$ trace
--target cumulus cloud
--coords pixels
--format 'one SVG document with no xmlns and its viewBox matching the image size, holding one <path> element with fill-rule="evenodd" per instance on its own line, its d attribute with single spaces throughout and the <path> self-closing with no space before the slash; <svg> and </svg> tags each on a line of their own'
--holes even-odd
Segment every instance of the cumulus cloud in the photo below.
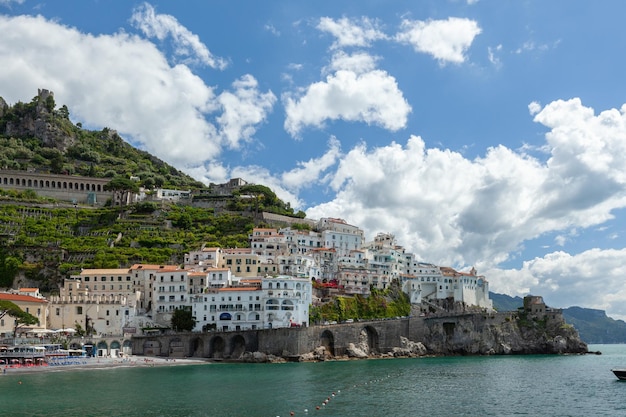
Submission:
<svg viewBox="0 0 626 417">
<path fill-rule="evenodd" d="M 265 120 L 268 113 L 272 110 L 273 106 L 276 101 L 276 96 L 270 91 L 263 93 L 259 92 L 257 79 L 250 75 L 246 75 L 233 83 L 234 92 L 227 91 L 220 94 L 218 100 L 223 108 L 223 114 L 216 119 L 221 127 L 221 135 L 230 147 L 236 149 L 239 147 L 240 141 L 249 141 L 256 131 L 256 126 Z"/>
<path fill-rule="evenodd" d="M 387 39 L 387 37 L 381 29 L 377 21 L 364 17 L 360 19 L 351 19 L 344 17 L 337 20 L 327 17 L 322 17 L 317 26 L 320 31 L 329 33 L 335 37 L 336 41 L 332 44 L 331 48 L 358 47 L 366 47 L 370 46 L 371 42 L 378 40 Z"/>
<path fill-rule="evenodd" d="M 484 156 L 470 160 L 457 152 L 427 147 L 421 137 L 411 136 L 405 145 L 395 143 L 370 149 L 362 144 L 348 151 L 341 161 L 330 183 L 337 194 L 333 200 L 306 210 L 310 217 L 339 217 L 364 228 L 369 239 L 381 231 L 395 234 L 399 242 L 425 261 L 458 267 L 477 265 L 482 271 L 496 267 L 521 249 L 524 243 L 549 233 L 570 237 L 578 229 L 598 226 L 613 218 L 612 211 L 626 206 L 626 107 L 604 111 L 596 115 L 593 109 L 583 106 L 579 99 L 552 102 L 535 114 L 534 120 L 547 128 L 545 150 L 550 156 L 545 162 L 502 146 L 490 148 Z M 507 275 L 488 275 L 496 284 L 491 289 L 512 293 L 512 288 L 521 293 L 531 290 L 538 294 L 555 294 L 567 287 L 570 280 L 555 274 L 547 280 L 525 270 L 510 273 L 516 275 L 515 280 Z M 606 271 L 606 267 L 598 266 L 599 270 Z M 577 256 L 574 261 L 587 258 Z"/>
<path fill-rule="evenodd" d="M 626 270 L 623 260 L 626 255 L 626 249 L 610 249 L 602 250 L 594 248 L 575 255 L 571 255 L 562 251 L 554 252 L 526 261 L 520 269 L 511 270 L 493 269 L 486 271 L 491 278 L 491 287 L 497 286 L 501 292 L 522 297 L 530 293 L 542 295 L 549 306 L 565 308 L 573 305 L 605 310 L 613 317 L 626 319 L 626 308 L 623 301 L 626 297 L 626 289 L 622 283 Z"/>
<path fill-rule="evenodd" d="M 287 188 L 291 190 L 296 191 L 318 182 L 323 174 L 330 168 L 336 164 L 341 155 L 341 148 L 339 140 L 335 137 L 331 137 L 328 143 L 328 149 L 320 158 L 313 158 L 307 161 L 297 163 L 297 167 L 281 175 L 281 183 Z"/>
<path fill-rule="evenodd" d="M 255 78 L 247 74 L 233 83 L 233 90 L 218 94 L 184 64 L 170 65 L 164 55 L 154 44 L 143 38 L 125 33 L 94 36 L 43 18 L 26 16 L 10 17 L 0 16 L 0 32 L 4 33 L 4 42 L 0 43 L 0 83 L 3 87 L 2 96 L 11 103 L 23 99 L 24 91 L 31 91 L 34 96 L 40 87 L 54 91 L 58 103 L 67 104 L 75 121 L 81 121 L 85 126 L 114 128 L 139 146 L 182 169 L 202 166 L 219 156 L 224 146 L 236 148 L 254 134 L 256 124 L 262 123 L 276 100 L 272 92 L 260 93 Z"/>
<path fill-rule="evenodd" d="M 135 8 L 130 20 L 134 27 L 139 28 L 148 38 L 155 38 L 162 41 L 169 37 L 172 39 L 175 55 L 183 58 L 183 62 L 199 62 L 213 68 L 224 69 L 227 65 L 227 61 L 222 58 L 214 56 L 204 44 L 200 41 L 199 37 L 180 24 L 177 19 L 173 16 L 165 14 L 157 14 L 155 8 L 148 3 L 144 3 Z"/>
<path fill-rule="evenodd" d="M 415 21 L 404 19 L 401 25 L 401 31 L 394 37 L 398 42 L 409 44 L 413 47 L 416 52 L 425 53 L 430 54 L 442 64 L 451 63 L 459 64 L 464 62 L 466 58 L 465 54 L 471 45 L 475 37 L 480 34 L 482 30 L 476 21 L 464 18 L 459 18 L 451 17 L 446 20 L 441 20 Z"/>
<path fill-rule="evenodd" d="M 334 55 L 327 70 L 334 71 L 327 76 L 325 81 L 316 82 L 299 91 L 282 95 L 286 113 L 285 128 L 291 135 L 297 137 L 302 129 L 308 126 L 322 128 L 327 120 L 342 120 L 352 122 L 362 122 L 395 131 L 405 127 L 411 108 L 403 96 L 394 77 L 382 70 L 372 68 L 375 59 L 364 53 L 350 55 L 340 52 Z"/>
</svg>

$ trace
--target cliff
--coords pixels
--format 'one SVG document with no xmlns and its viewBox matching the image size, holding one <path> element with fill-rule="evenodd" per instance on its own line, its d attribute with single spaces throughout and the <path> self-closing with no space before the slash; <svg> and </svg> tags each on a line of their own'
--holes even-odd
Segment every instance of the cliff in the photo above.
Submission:
<svg viewBox="0 0 626 417">
<path fill-rule="evenodd" d="M 534 315 L 521 312 L 511 312 L 488 314 L 472 314 L 454 317 L 438 317 L 425 320 L 422 336 L 420 341 L 426 346 L 428 353 L 442 355 L 542 354 L 587 353 L 588 349 L 586 344 L 581 340 L 578 333 L 574 327 L 566 323 L 560 310 L 540 315 Z"/>
</svg>

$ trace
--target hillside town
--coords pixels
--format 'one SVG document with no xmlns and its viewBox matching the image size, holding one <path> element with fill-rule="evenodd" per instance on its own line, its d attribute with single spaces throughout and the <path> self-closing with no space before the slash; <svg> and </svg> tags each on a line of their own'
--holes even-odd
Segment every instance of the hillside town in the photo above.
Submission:
<svg viewBox="0 0 626 417">
<path fill-rule="evenodd" d="M 78 329 L 97 335 L 122 335 L 128 337 L 141 332 L 169 328 L 176 309 L 191 310 L 195 323 L 194 331 L 218 330 L 222 331 L 310 326 L 310 307 L 321 303 L 332 296 L 367 296 L 374 289 L 383 290 L 396 282 L 409 297 L 412 305 L 417 306 L 425 312 L 432 311 L 444 300 L 456 305 L 492 310 L 488 281 L 474 269 L 464 272 L 423 262 L 396 242 L 392 234 L 380 233 L 371 241 L 365 241 L 363 230 L 341 219 L 322 218 L 309 230 L 291 227 L 279 228 L 254 228 L 249 236 L 250 248 L 228 248 L 204 247 L 186 254 L 183 265 L 163 265 L 135 264 L 128 268 L 104 269 L 85 269 L 65 279 L 57 295 L 44 296 L 35 288 L 22 288 L 0 294 L 0 300 L 11 301 L 38 319 L 39 324 L 18 328 L 18 333 L 31 336 L 59 329 L 73 332 Z M 12 318 L 5 317 L 0 320 L 0 334 L 11 336 L 15 329 Z"/>
</svg>

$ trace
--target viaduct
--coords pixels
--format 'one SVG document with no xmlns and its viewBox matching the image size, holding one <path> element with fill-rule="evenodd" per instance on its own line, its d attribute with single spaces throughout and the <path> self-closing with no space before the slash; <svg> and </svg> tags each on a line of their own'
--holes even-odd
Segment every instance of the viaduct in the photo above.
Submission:
<svg viewBox="0 0 626 417">
<path fill-rule="evenodd" d="M 321 346 L 326 347 L 327 352 L 335 356 L 345 355 L 349 343 L 367 342 L 371 354 L 391 352 L 394 347 L 401 347 L 401 336 L 413 341 L 422 341 L 431 333 L 433 326 L 452 336 L 459 321 L 471 319 L 472 314 L 438 317 L 407 317 L 388 320 L 362 321 L 329 325 L 319 325 L 308 327 L 218 332 L 195 333 L 189 332 L 150 336 L 133 336 L 132 341 L 132 354 L 151 356 L 180 357 L 193 357 L 219 359 L 239 359 L 244 353 L 257 351 L 283 357 L 297 356 L 310 352 Z"/>
</svg>

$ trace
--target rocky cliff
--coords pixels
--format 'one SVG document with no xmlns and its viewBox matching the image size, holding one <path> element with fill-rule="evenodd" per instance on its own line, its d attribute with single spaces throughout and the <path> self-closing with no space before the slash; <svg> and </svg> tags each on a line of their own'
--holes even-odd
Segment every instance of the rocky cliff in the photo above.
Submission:
<svg viewBox="0 0 626 417">
<path fill-rule="evenodd" d="M 9 137 L 33 137 L 39 139 L 45 147 L 54 148 L 64 151 L 75 143 L 76 138 L 69 117 L 69 112 L 66 105 L 56 111 L 53 92 L 43 89 L 39 89 L 38 94 L 29 104 L 18 103 L 11 108 L 7 104 L 5 100 L 0 97 L 0 118 L 6 118 L 4 126 L 0 125 L 0 133 Z"/>
<path fill-rule="evenodd" d="M 565 322 L 561 311 L 557 311 L 538 315 L 533 315 L 521 312 L 514 312 L 487 314 L 470 314 L 465 316 L 449 317 L 438 317 L 425 320 L 422 342 L 426 347 L 429 353 L 442 355 L 541 354 L 587 353 L 588 349 L 586 344 L 581 340 L 575 328 Z"/>
</svg>

